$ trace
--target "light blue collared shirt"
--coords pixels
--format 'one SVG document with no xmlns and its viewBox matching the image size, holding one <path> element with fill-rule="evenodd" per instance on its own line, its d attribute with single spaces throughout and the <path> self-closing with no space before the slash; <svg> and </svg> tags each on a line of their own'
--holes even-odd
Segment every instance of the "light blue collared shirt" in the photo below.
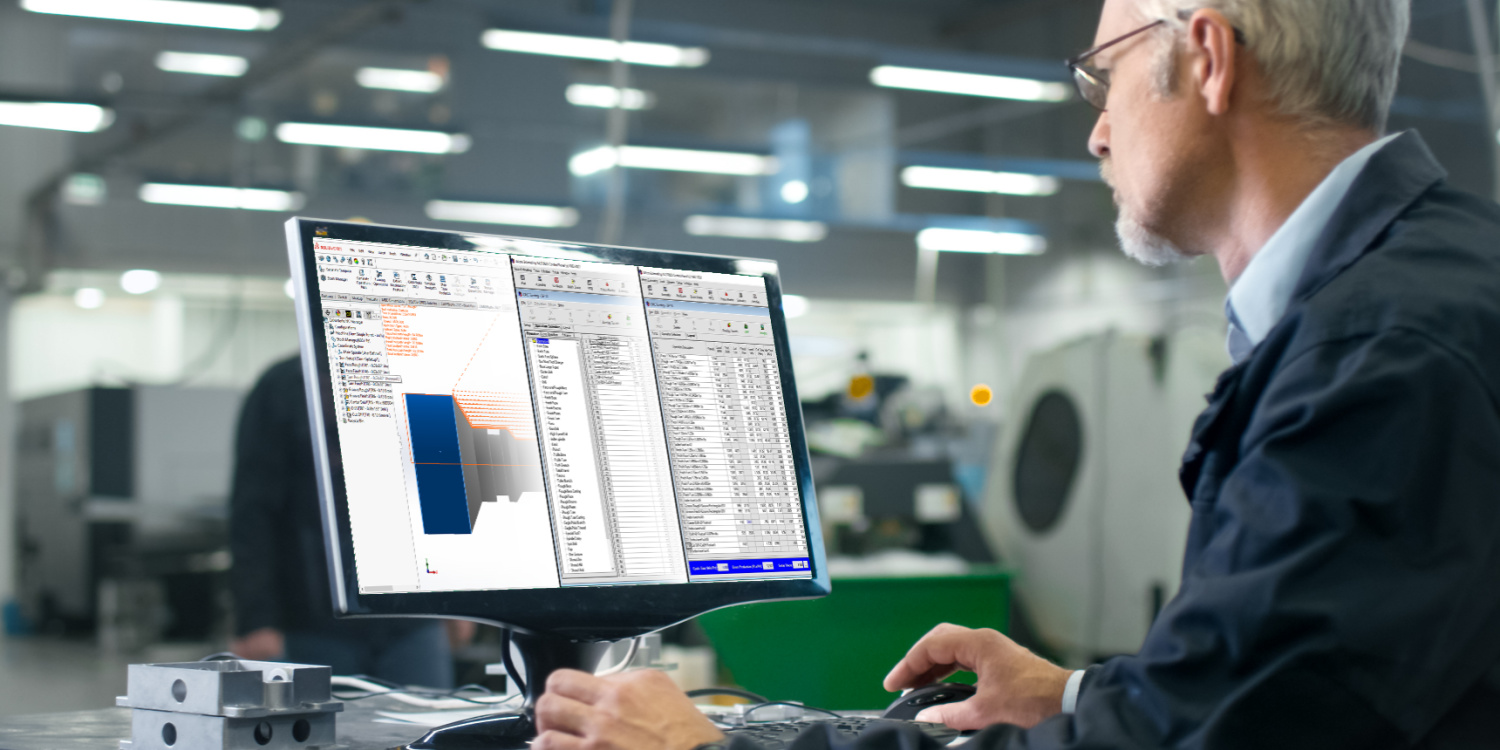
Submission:
<svg viewBox="0 0 1500 750">
<path fill-rule="evenodd" d="M 1339 164 L 1293 213 L 1282 226 L 1255 255 L 1231 288 L 1225 303 L 1226 316 L 1229 320 L 1228 347 L 1230 355 L 1236 364 L 1244 360 L 1283 317 L 1309 257 L 1319 238 L 1356 179 L 1376 152 L 1401 135 L 1388 136 L 1366 146 Z"/>
</svg>

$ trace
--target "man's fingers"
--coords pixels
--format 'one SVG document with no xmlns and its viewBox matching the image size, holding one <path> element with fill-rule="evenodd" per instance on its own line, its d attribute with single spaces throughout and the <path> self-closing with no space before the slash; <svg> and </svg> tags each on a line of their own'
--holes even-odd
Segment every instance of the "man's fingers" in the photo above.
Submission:
<svg viewBox="0 0 1500 750">
<path fill-rule="evenodd" d="M 982 636 L 976 631 L 949 625 L 940 625 L 917 642 L 884 679 L 884 688 L 892 692 L 908 687 L 915 687 L 946 676 L 960 668 L 972 670 L 977 659 Z"/>
<path fill-rule="evenodd" d="M 964 731 L 983 729 L 991 723 L 983 720 L 977 705 L 970 700 L 932 707 L 919 712 L 915 717 L 916 721 L 944 724 L 955 730 Z"/>
<path fill-rule="evenodd" d="M 557 731 L 575 735 L 584 734 L 589 728 L 591 707 L 583 703 L 550 691 L 538 699 L 535 711 L 538 728 L 540 732 Z"/>
<path fill-rule="evenodd" d="M 546 731 L 541 733 L 531 745 L 531 750 L 582 750 L 585 746 L 585 739 L 557 731 Z"/>
<path fill-rule="evenodd" d="M 609 684 L 602 678 L 580 671 L 568 669 L 554 671 L 548 678 L 545 692 L 564 696 L 591 705 L 598 702 L 610 689 Z"/>
</svg>

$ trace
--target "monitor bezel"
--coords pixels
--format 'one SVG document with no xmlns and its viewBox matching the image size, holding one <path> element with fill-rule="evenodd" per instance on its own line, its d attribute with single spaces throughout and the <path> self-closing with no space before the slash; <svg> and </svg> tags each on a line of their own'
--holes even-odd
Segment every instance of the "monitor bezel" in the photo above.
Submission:
<svg viewBox="0 0 1500 750">
<path fill-rule="evenodd" d="M 805 429 L 793 374 L 779 275 L 774 261 L 693 253 L 588 244 L 505 235 L 426 229 L 295 217 L 285 222 L 303 365 L 334 612 L 339 617 L 439 617 L 478 620 L 537 634 L 554 634 L 582 640 L 615 640 L 655 631 L 715 609 L 749 602 L 814 598 L 828 594 L 831 589 L 807 449 Z M 510 254 L 616 263 L 675 270 L 759 276 L 766 282 L 772 325 L 806 533 L 812 577 L 673 584 L 580 586 L 559 588 L 445 592 L 361 594 L 358 586 L 336 422 L 324 416 L 336 413 L 327 346 L 322 333 L 320 307 L 309 302 L 320 298 L 314 245 L 318 238 L 492 253 L 504 242 L 540 243 L 537 247 L 505 249 Z M 541 248 L 565 251 L 550 255 Z"/>
</svg>

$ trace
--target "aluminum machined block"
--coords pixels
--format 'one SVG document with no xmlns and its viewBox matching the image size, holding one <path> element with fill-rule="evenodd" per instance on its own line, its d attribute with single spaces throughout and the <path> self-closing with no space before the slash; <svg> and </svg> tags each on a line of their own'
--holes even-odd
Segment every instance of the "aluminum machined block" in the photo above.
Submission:
<svg viewBox="0 0 1500 750">
<path fill-rule="evenodd" d="M 121 750 L 199 750 L 203 748 L 229 750 L 285 750 L 325 748 L 335 743 L 335 713 L 342 710 L 342 703 L 331 700 L 331 671 L 330 667 L 255 661 L 228 660 L 129 666 L 128 695 L 117 698 L 117 705 L 132 709 L 132 739 L 120 742 Z"/>
</svg>

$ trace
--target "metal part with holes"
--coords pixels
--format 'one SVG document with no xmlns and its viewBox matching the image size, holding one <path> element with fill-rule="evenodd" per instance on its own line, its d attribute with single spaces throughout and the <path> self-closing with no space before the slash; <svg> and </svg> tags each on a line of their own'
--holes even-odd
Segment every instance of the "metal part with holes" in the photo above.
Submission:
<svg viewBox="0 0 1500 750">
<path fill-rule="evenodd" d="M 223 750 L 286 750 L 327 748 L 335 743 L 335 714 L 343 709 L 343 703 L 331 700 L 331 671 L 329 667 L 268 662 L 229 660 L 129 666 L 127 695 L 117 698 L 117 705 L 132 709 L 132 739 L 120 741 L 120 750 L 164 750 L 216 748 Z"/>
</svg>

